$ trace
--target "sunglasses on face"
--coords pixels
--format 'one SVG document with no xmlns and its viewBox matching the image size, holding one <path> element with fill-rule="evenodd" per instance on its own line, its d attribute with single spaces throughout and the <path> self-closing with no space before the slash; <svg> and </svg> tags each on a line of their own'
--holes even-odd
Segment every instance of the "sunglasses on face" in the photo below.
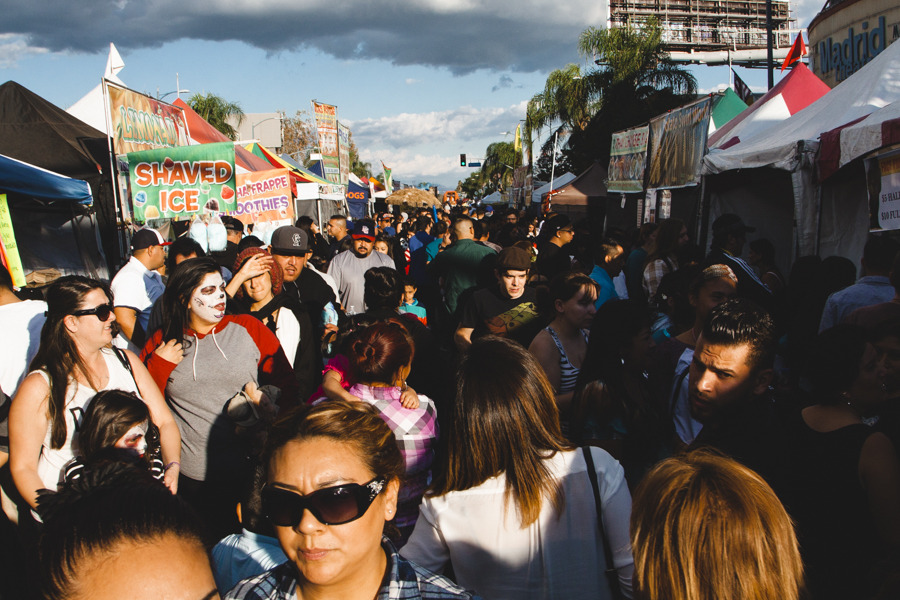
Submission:
<svg viewBox="0 0 900 600">
<path fill-rule="evenodd" d="M 307 495 L 302 495 L 286 489 L 266 486 L 262 491 L 262 502 L 263 512 L 275 526 L 288 527 L 298 527 L 304 510 L 309 510 L 318 521 L 326 525 L 339 525 L 351 522 L 363 516 L 379 493 L 385 488 L 386 477 L 380 476 L 364 484 L 352 483 L 321 489 Z"/>
<path fill-rule="evenodd" d="M 71 314 L 74 316 L 81 316 L 94 315 L 102 322 L 107 321 L 114 310 L 114 306 L 111 302 L 106 304 L 100 305 L 90 309 L 86 309 L 75 311 Z"/>
</svg>

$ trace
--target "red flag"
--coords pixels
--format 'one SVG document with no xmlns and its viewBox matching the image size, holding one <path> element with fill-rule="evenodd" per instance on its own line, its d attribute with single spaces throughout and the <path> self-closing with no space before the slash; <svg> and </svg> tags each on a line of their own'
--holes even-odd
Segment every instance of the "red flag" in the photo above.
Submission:
<svg viewBox="0 0 900 600">
<path fill-rule="evenodd" d="M 800 60 L 801 57 L 807 55 L 807 50 L 803 38 L 802 32 L 799 33 L 789 52 L 789 53 L 785 59 L 781 69 L 782 72 L 794 63 Z"/>
</svg>

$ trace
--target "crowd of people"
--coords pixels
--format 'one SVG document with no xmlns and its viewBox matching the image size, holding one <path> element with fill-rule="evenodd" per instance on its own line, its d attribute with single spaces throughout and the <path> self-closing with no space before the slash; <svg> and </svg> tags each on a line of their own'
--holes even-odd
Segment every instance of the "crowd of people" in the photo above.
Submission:
<svg viewBox="0 0 900 600">
<path fill-rule="evenodd" d="M 259 237 L 235 217 L 222 217 L 229 238 L 225 251 L 212 253 L 174 226 L 169 238 L 146 226 L 131 235 L 131 256 L 110 282 L 65 275 L 41 290 L 16 290 L 6 269 L 0 269 L 0 328 L 6 335 L 0 367 L 0 489 L 0 598 L 387 599 L 639 598 L 647 600 L 900 598 L 900 244 L 886 234 L 870 236 L 859 267 L 840 257 L 799 257 L 784 277 L 774 245 L 732 213 L 713 219 L 709 249 L 699 247 L 687 223 L 674 217 L 634 230 L 593 231 L 587 219 L 463 204 L 357 219 L 335 214 L 324 225 L 307 216 Z"/>
</svg>

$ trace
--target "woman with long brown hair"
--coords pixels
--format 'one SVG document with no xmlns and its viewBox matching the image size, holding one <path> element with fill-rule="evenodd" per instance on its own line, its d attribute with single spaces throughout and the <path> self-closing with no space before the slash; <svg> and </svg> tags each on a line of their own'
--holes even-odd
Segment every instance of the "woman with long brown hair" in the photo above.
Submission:
<svg viewBox="0 0 900 600">
<path fill-rule="evenodd" d="M 632 565 L 628 529 L 631 502 L 622 467 L 606 452 L 596 447 L 587 452 L 574 449 L 563 440 L 552 387 L 534 357 L 517 343 L 490 335 L 475 342 L 461 362 L 448 437 L 448 447 L 431 487 L 420 508 L 420 516 L 408 544 L 401 551 L 403 556 L 438 573 L 451 562 L 458 583 L 491 599 L 612 598 L 611 585 L 618 583 L 629 597 Z M 588 460 L 594 463 L 599 499 L 595 498 Z M 614 572 L 605 572 L 604 566 L 613 564 Z"/>
<path fill-rule="evenodd" d="M 40 347 L 31 365 L 31 372 L 22 383 L 12 404 L 10 415 L 10 462 L 12 476 L 21 495 L 33 508 L 37 506 L 37 490 L 44 489 L 55 491 L 62 480 L 64 466 L 78 453 L 75 434 L 85 410 L 98 390 L 120 389 L 137 393 L 147 405 L 153 422 L 159 426 L 163 458 L 167 467 L 165 483 L 173 493 L 177 489 L 181 445 L 178 428 L 157 386 L 137 357 L 129 351 L 120 353 L 110 347 L 115 319 L 112 294 L 105 284 L 85 277 L 68 276 L 59 279 L 48 288 L 46 298 L 48 306 L 47 319 L 42 329 Z"/>
</svg>

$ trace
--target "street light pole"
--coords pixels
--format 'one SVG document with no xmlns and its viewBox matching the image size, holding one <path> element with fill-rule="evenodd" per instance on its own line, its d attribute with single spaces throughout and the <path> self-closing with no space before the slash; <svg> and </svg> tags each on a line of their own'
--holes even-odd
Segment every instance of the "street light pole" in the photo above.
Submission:
<svg viewBox="0 0 900 600">
<path fill-rule="evenodd" d="M 773 29 L 772 6 L 772 0 L 766 0 L 766 21 L 767 43 L 767 61 L 768 83 L 768 89 L 772 89 L 774 85 L 774 71 L 773 48 Z"/>
</svg>

